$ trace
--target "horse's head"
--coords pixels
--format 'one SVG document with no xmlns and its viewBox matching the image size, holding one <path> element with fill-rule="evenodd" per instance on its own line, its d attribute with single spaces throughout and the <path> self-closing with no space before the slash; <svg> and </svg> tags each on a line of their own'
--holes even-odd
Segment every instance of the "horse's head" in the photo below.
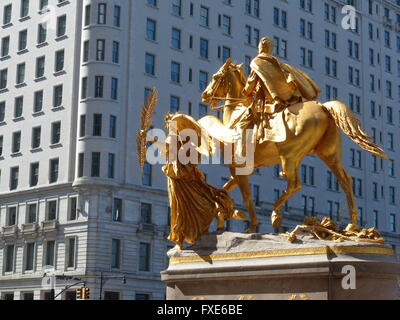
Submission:
<svg viewBox="0 0 400 320">
<path fill-rule="evenodd" d="M 231 59 L 229 58 L 216 74 L 214 74 L 211 81 L 207 87 L 202 94 L 202 101 L 205 103 L 210 103 L 211 105 L 215 105 L 224 98 L 228 96 L 237 98 L 241 96 L 241 92 L 246 82 L 246 78 L 242 69 L 242 65 L 237 65 L 233 64 Z"/>
</svg>

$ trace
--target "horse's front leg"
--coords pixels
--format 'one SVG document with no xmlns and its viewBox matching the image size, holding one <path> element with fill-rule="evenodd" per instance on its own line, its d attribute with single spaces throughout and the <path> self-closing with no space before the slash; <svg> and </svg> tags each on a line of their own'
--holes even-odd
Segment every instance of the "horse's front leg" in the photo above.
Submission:
<svg viewBox="0 0 400 320">
<path fill-rule="evenodd" d="M 287 179 L 288 183 L 287 188 L 278 200 L 273 206 L 274 209 L 271 216 L 271 224 L 274 229 L 278 229 L 281 225 L 283 220 L 283 216 L 280 212 L 286 201 L 302 188 L 302 186 L 300 178 L 298 164 L 301 162 L 297 159 L 292 159 L 289 157 L 282 157 L 281 160 L 283 172 L 283 176 Z"/>
<path fill-rule="evenodd" d="M 235 178 L 238 183 L 242 196 L 244 202 L 248 210 L 250 218 L 250 225 L 248 229 L 245 231 L 248 233 L 254 233 L 256 232 L 256 228 L 259 224 L 258 218 L 256 212 L 253 201 L 252 193 L 251 192 L 250 185 L 248 180 L 248 176 L 236 176 Z"/>
<path fill-rule="evenodd" d="M 231 176 L 231 177 L 228 181 L 223 187 L 222 189 L 229 193 L 236 187 L 238 186 L 237 180 L 235 179 L 236 178 Z"/>
</svg>

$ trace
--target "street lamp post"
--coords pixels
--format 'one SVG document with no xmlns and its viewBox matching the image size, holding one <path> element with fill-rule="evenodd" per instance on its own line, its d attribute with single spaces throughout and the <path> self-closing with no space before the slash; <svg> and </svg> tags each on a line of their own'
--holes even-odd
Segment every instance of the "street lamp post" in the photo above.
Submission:
<svg viewBox="0 0 400 320">
<path fill-rule="evenodd" d="M 126 284 L 126 279 L 127 281 L 126 275 L 122 276 L 104 276 L 102 271 L 100 274 L 100 287 L 99 300 L 102 300 L 102 297 L 103 285 L 105 282 L 106 281 L 110 279 L 122 279 L 122 283 L 125 284 Z"/>
</svg>

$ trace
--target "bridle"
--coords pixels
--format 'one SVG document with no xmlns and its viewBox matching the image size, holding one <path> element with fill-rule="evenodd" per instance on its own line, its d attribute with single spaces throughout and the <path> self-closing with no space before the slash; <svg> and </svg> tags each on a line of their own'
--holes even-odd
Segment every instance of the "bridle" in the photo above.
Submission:
<svg viewBox="0 0 400 320">
<path fill-rule="evenodd" d="M 212 103 L 213 100 L 233 101 L 239 101 L 237 102 L 245 101 L 248 99 L 246 98 L 234 98 L 218 97 L 214 95 L 212 95 L 210 99 L 211 101 L 210 106 L 212 110 L 222 110 L 227 105 L 225 104 L 217 106 Z M 223 81 L 223 77 L 224 78 L 227 71 L 228 70 L 223 70 L 219 76 L 218 77 L 216 84 L 214 84 L 212 91 L 216 93 L 220 86 Z"/>
</svg>

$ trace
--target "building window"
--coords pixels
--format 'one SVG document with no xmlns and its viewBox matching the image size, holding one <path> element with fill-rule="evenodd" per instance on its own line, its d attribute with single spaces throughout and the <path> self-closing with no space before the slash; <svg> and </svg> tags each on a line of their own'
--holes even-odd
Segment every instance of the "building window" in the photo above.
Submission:
<svg viewBox="0 0 400 320">
<path fill-rule="evenodd" d="M 148 243 L 140 243 L 139 254 L 139 271 L 150 271 L 150 249 L 151 251 L 150 244 Z"/>
<path fill-rule="evenodd" d="M 89 40 L 88 40 L 84 42 L 83 49 L 83 62 L 87 62 L 89 59 Z"/>
<path fill-rule="evenodd" d="M 328 48 L 335 50 L 337 49 L 337 34 L 328 30 L 325 30 L 325 46 Z"/>
<path fill-rule="evenodd" d="M 203 104 L 199 104 L 199 117 L 201 118 L 207 115 L 207 105 Z"/>
<path fill-rule="evenodd" d="M 16 225 L 17 221 L 17 207 L 13 206 L 15 207 L 8 207 L 7 211 L 7 215 L 6 224 L 8 226 L 12 226 Z"/>
<path fill-rule="evenodd" d="M 61 37 L 65 35 L 66 31 L 66 15 L 64 15 L 57 18 L 57 37 Z"/>
<path fill-rule="evenodd" d="M 92 152 L 92 158 L 91 175 L 93 177 L 100 177 L 100 152 Z"/>
<path fill-rule="evenodd" d="M 148 18 L 147 20 L 146 27 L 146 38 L 149 40 L 155 41 L 156 39 L 156 21 Z"/>
<path fill-rule="evenodd" d="M 69 200 L 69 209 L 68 220 L 70 221 L 77 220 L 77 197 L 70 197 Z"/>
<path fill-rule="evenodd" d="M 66 291 L 65 294 L 65 300 L 72 301 L 76 300 L 76 290 L 72 291 Z"/>
<path fill-rule="evenodd" d="M 304 195 L 301 197 L 302 201 L 302 206 L 304 214 L 304 216 L 314 216 L 315 214 L 315 199 L 314 197 L 304 196 Z"/>
<path fill-rule="evenodd" d="M 17 118 L 22 117 L 23 111 L 23 101 L 24 103 L 23 97 L 19 97 L 15 98 L 14 116 L 14 118 Z"/>
<path fill-rule="evenodd" d="M 57 213 L 57 200 L 50 200 L 47 202 L 46 213 L 46 221 L 52 221 L 56 219 Z"/>
<path fill-rule="evenodd" d="M 22 63 L 17 65 L 17 72 L 16 83 L 17 85 L 20 84 L 24 83 L 25 79 L 25 63 Z"/>
<path fill-rule="evenodd" d="M 78 170 L 77 174 L 78 178 L 83 177 L 84 171 L 84 153 L 79 153 L 78 158 Z"/>
<path fill-rule="evenodd" d="M 203 91 L 206 89 L 208 82 L 208 73 L 203 71 L 199 71 L 199 88 L 202 92 Z"/>
<path fill-rule="evenodd" d="M 86 134 L 86 115 L 81 115 L 80 118 L 79 136 L 80 137 L 84 137 Z"/>
<path fill-rule="evenodd" d="M 120 293 L 118 292 L 109 291 L 105 291 L 104 294 L 104 300 L 120 300 Z"/>
<path fill-rule="evenodd" d="M 306 11 L 311 12 L 312 12 L 313 7 L 312 2 L 312 0 L 300 0 L 300 8 Z"/>
<path fill-rule="evenodd" d="M 224 63 L 228 60 L 227 59 L 231 57 L 231 49 L 227 47 L 223 46 L 222 49 L 222 60 Z"/>
<path fill-rule="evenodd" d="M 278 8 L 275 7 L 273 13 L 274 14 L 273 19 L 274 25 L 280 27 L 284 29 L 287 29 L 287 12 Z"/>
<path fill-rule="evenodd" d="M 325 3 L 325 9 L 324 14 L 325 12 L 325 18 L 326 20 L 336 24 L 337 16 L 337 8 L 334 6 L 328 5 L 330 4 Z"/>
<path fill-rule="evenodd" d="M 182 1 L 180 0 L 172 0 L 172 13 L 178 16 L 181 16 L 182 8 Z"/>
<path fill-rule="evenodd" d="M 112 220 L 114 221 L 121 222 L 122 220 L 122 214 L 123 206 L 122 208 L 123 202 L 122 204 L 122 199 L 116 198 L 114 198 L 113 201 L 112 216 Z"/>
<path fill-rule="evenodd" d="M 47 32 L 46 25 L 44 24 L 39 24 L 38 27 L 38 44 L 44 43 L 46 40 Z"/>
<path fill-rule="evenodd" d="M 93 136 L 101 136 L 102 134 L 102 114 L 94 114 L 93 117 Z"/>
<path fill-rule="evenodd" d="M 112 245 L 111 264 L 111 268 L 118 269 L 120 268 L 120 258 L 121 260 L 120 253 L 120 240 L 118 239 L 112 239 Z"/>
<path fill-rule="evenodd" d="M 51 143 L 52 145 L 60 143 L 61 131 L 61 122 L 53 122 L 51 126 Z"/>
<path fill-rule="evenodd" d="M 32 292 L 24 292 L 22 295 L 22 300 L 34 300 L 34 293 Z"/>
<path fill-rule="evenodd" d="M 209 8 L 202 6 L 200 6 L 200 25 L 208 27 L 209 25 Z"/>
<path fill-rule="evenodd" d="M 29 12 L 29 0 L 21 0 L 20 15 L 21 18 L 26 17 L 28 16 Z"/>
<path fill-rule="evenodd" d="M 394 149 L 394 135 L 392 133 L 388 133 L 387 136 L 387 146 L 388 150 L 389 150 L 393 151 Z"/>
<path fill-rule="evenodd" d="M 142 223 L 151 224 L 152 222 L 152 209 L 151 204 L 145 203 L 141 203 L 141 217 L 140 222 Z"/>
<path fill-rule="evenodd" d="M 115 63 L 119 63 L 119 42 L 115 41 L 113 41 L 112 52 L 112 62 Z"/>
<path fill-rule="evenodd" d="M 45 68 L 45 58 L 43 55 L 42 57 L 38 57 L 36 60 L 36 69 L 35 76 L 36 78 L 40 78 L 44 76 Z"/>
<path fill-rule="evenodd" d="M 81 99 L 85 99 L 87 98 L 88 84 L 88 79 L 89 78 L 85 77 L 83 79 L 82 77 L 81 90 Z"/>
<path fill-rule="evenodd" d="M 0 122 L 3 122 L 5 118 L 5 108 L 6 104 L 5 101 L 1 101 L 3 102 L 0 102 Z M 1 152 L 0 154 L 1 156 Z"/>
<path fill-rule="evenodd" d="M 95 76 L 95 98 L 103 98 L 104 80 L 104 76 Z"/>
<path fill-rule="evenodd" d="M 7 272 L 13 272 L 14 268 L 14 252 L 15 248 L 14 245 L 6 245 L 5 248 L 5 261 L 4 265 L 5 265 L 4 271 Z M 10 300 L 12 300 L 11 298 Z"/>
<path fill-rule="evenodd" d="M 209 44 L 208 40 L 204 39 L 205 38 L 200 38 L 200 57 L 206 59 L 208 59 L 209 55 Z"/>
<path fill-rule="evenodd" d="M 0 71 L 0 90 L 3 89 L 7 88 L 7 81 L 8 69 L 4 69 Z"/>
<path fill-rule="evenodd" d="M 302 19 L 300 19 L 300 35 L 304 38 L 311 40 L 313 39 L 313 24 L 310 22 L 306 22 L 306 20 Z"/>
<path fill-rule="evenodd" d="M 28 204 L 27 209 L 27 218 L 26 222 L 29 223 L 33 223 L 37 221 L 37 204 L 35 203 L 30 203 L 32 204 Z"/>
<path fill-rule="evenodd" d="M 135 296 L 135 300 L 150 300 L 150 295 L 148 294 L 140 293 L 136 293 Z"/>
<path fill-rule="evenodd" d="M 55 241 L 53 240 L 46 242 L 45 255 L 45 265 L 48 266 L 55 266 Z"/>
<path fill-rule="evenodd" d="M 305 48 L 301 48 L 301 64 L 306 67 L 311 68 L 313 68 L 313 51 L 310 50 Z"/>
<path fill-rule="evenodd" d="M 151 54 L 147 53 L 146 52 L 145 59 L 145 71 L 146 73 L 151 75 L 155 75 L 155 56 Z"/>
<path fill-rule="evenodd" d="M 67 260 L 67 267 L 70 268 L 74 268 L 75 266 L 75 259 L 76 253 L 75 255 L 76 249 L 76 238 L 74 237 L 70 237 L 72 238 L 67 238 Z"/>
<path fill-rule="evenodd" d="M 37 186 L 38 182 L 39 174 L 39 164 L 38 162 L 36 163 L 32 163 L 30 166 L 30 179 L 29 183 L 30 187 L 32 187 Z"/>
<path fill-rule="evenodd" d="M 85 16 L 84 25 L 86 26 L 90 25 L 91 17 L 91 5 L 86 5 L 85 10 Z"/>
<path fill-rule="evenodd" d="M 222 20 L 222 25 L 223 33 L 226 35 L 231 35 L 231 17 L 227 16 L 228 15 L 223 15 Z"/>
<path fill-rule="evenodd" d="M 394 214 L 390 214 L 389 217 L 389 231 L 392 232 L 396 232 L 396 215 Z"/>
<path fill-rule="evenodd" d="M 180 104 L 180 100 L 179 97 L 173 96 L 171 96 L 170 99 L 170 111 L 171 113 L 175 113 L 179 111 Z"/>
<path fill-rule="evenodd" d="M 11 23 L 12 13 L 12 4 L 11 4 L 4 6 L 3 17 L 3 25 L 7 25 L 7 24 Z"/>
<path fill-rule="evenodd" d="M 19 177 L 19 167 L 14 167 L 10 169 L 10 190 L 14 190 L 17 189 L 18 185 Z"/>
<path fill-rule="evenodd" d="M 146 162 L 145 161 L 143 171 L 142 184 L 146 186 L 151 186 L 152 184 L 152 165 Z"/>
<path fill-rule="evenodd" d="M 180 83 L 180 64 L 176 62 L 171 62 L 171 81 L 176 83 Z"/>
<path fill-rule="evenodd" d="M 10 300 L 8 301 L 14 300 L 14 293 L 3 293 L 2 296 L 2 300 Z"/>
<path fill-rule="evenodd" d="M 177 49 L 181 49 L 181 30 L 174 28 L 172 28 L 171 39 L 171 44 L 172 48 Z"/>
<path fill-rule="evenodd" d="M 107 4 L 105 3 L 101 3 L 99 4 L 98 5 L 98 24 L 106 24 L 106 18 Z"/>
<path fill-rule="evenodd" d="M 21 133 L 20 131 L 18 132 L 14 132 L 12 135 L 12 153 L 16 153 L 20 152 L 21 142 Z"/>
<path fill-rule="evenodd" d="M 116 134 L 117 118 L 116 116 L 110 115 L 109 122 L 109 137 L 112 138 L 116 138 Z"/>
<path fill-rule="evenodd" d="M 389 202 L 391 205 L 395 205 L 396 203 L 396 191 L 395 187 L 391 186 L 389 188 Z"/>
<path fill-rule="evenodd" d="M 62 106 L 63 92 L 63 85 L 59 85 L 54 87 L 53 98 L 53 107 L 58 107 Z"/>
<path fill-rule="evenodd" d="M 113 179 L 115 178 L 115 154 L 111 153 L 109 153 L 108 156 L 108 178 Z"/>
<path fill-rule="evenodd" d="M 10 39 L 10 37 L 8 36 L 3 38 L 2 37 L 1 46 L 1 57 L 5 57 L 9 55 Z"/>
<path fill-rule="evenodd" d="M 96 43 L 97 43 L 96 48 L 96 60 L 99 61 L 104 61 L 105 59 L 105 40 L 101 39 L 98 39 Z"/>
<path fill-rule="evenodd" d="M 35 243 L 33 242 L 31 243 L 27 243 L 25 249 L 26 250 L 25 257 L 25 271 L 30 271 L 34 270 L 34 266 L 35 248 Z"/>
<path fill-rule="evenodd" d="M 391 177 L 395 177 L 395 165 L 394 160 L 389 160 L 388 163 L 388 175 Z"/>
<path fill-rule="evenodd" d="M 59 159 L 51 159 L 50 162 L 50 170 L 49 179 L 49 183 L 54 183 L 58 181 L 59 171 Z"/>
<path fill-rule="evenodd" d="M 121 7 L 116 5 L 115 4 L 114 8 L 113 25 L 116 27 L 120 27 L 121 17 Z"/>
<path fill-rule="evenodd" d="M 111 81 L 111 99 L 114 100 L 118 100 L 118 79 L 116 78 L 112 78 Z"/>
</svg>

